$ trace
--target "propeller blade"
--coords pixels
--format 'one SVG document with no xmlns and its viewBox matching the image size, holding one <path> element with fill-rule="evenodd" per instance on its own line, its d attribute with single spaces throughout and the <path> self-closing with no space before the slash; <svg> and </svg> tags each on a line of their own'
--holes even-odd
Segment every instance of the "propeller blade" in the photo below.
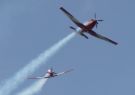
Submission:
<svg viewBox="0 0 135 95">
<path fill-rule="evenodd" d="M 96 24 L 96 29 L 98 26 L 96 22 Z"/>
<path fill-rule="evenodd" d="M 95 21 L 97 17 L 96 16 L 96 12 L 94 15 Z"/>
<path fill-rule="evenodd" d="M 95 12 L 94 17 L 96 21 L 96 29 L 98 26 L 98 20 L 100 22 L 105 21 L 101 19 L 97 19 L 97 16 Z"/>
<path fill-rule="evenodd" d="M 105 20 L 98 20 L 96 21 L 101 21 L 101 22 Z"/>
</svg>

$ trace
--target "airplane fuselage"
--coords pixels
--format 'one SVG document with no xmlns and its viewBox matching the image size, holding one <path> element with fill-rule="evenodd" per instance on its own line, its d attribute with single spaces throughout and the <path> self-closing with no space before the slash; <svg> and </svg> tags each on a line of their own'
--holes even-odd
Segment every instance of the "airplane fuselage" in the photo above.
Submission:
<svg viewBox="0 0 135 95">
<path fill-rule="evenodd" d="M 86 23 L 85 26 L 85 30 L 86 32 L 92 30 L 96 24 L 96 20 L 91 19 L 91 20 Z"/>
<path fill-rule="evenodd" d="M 92 19 L 90 20 L 83 24 L 85 25 L 83 26 L 79 25 L 81 26 L 77 25 L 79 27 L 78 29 L 77 27 L 78 31 L 83 32 L 90 32 L 95 26 L 97 22 L 95 21 L 97 20 Z"/>
<path fill-rule="evenodd" d="M 46 72 L 48 73 L 48 77 L 53 77 L 57 76 L 55 72 Z"/>
</svg>

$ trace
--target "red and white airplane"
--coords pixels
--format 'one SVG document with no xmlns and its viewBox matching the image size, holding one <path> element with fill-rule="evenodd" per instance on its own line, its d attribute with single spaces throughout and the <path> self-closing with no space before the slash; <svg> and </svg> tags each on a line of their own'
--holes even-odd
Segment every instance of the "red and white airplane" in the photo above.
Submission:
<svg viewBox="0 0 135 95">
<path fill-rule="evenodd" d="M 74 69 L 70 69 L 63 72 L 58 73 L 54 72 L 52 68 L 50 70 L 49 68 L 47 72 L 44 76 L 38 77 L 31 77 L 27 79 L 42 79 L 55 77 L 61 75 L 62 75 L 69 72 L 73 70 Z"/>
<path fill-rule="evenodd" d="M 96 17 L 96 13 L 95 15 L 95 19 L 92 19 L 83 24 L 84 23 L 82 23 L 78 20 L 72 15 L 70 14 L 72 13 L 70 13 L 65 9 L 62 7 L 60 7 L 60 10 L 62 10 L 75 24 L 80 28 L 78 29 L 71 26 L 69 27 L 75 31 L 77 31 L 79 34 L 87 39 L 89 38 L 83 33 L 85 32 L 95 37 L 109 42 L 115 45 L 119 44 L 118 43 L 112 40 L 97 33 L 92 30 L 94 27 L 95 25 L 97 27 L 98 22 L 104 21 L 102 20 L 97 20 Z"/>
</svg>

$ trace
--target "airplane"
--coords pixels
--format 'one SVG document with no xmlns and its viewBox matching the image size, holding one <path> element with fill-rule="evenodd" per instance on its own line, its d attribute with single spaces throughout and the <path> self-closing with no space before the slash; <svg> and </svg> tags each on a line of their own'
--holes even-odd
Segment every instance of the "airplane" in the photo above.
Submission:
<svg viewBox="0 0 135 95">
<path fill-rule="evenodd" d="M 70 13 L 64 8 L 62 7 L 60 7 L 60 10 L 65 13 L 65 14 L 72 22 L 76 24 L 79 28 L 75 28 L 71 26 L 70 27 L 71 29 L 75 31 L 79 34 L 87 39 L 89 38 L 83 33 L 87 33 L 95 37 L 106 41 L 111 43 L 115 45 L 119 44 L 118 43 L 106 37 L 99 34 L 92 30 L 95 26 L 97 29 L 98 22 L 102 22 L 104 20 L 98 19 L 96 19 L 97 17 L 96 18 L 96 13 L 95 15 L 95 19 L 93 19 L 91 19 L 83 24 L 84 23 L 82 23 L 77 19 Z"/>
<path fill-rule="evenodd" d="M 41 79 L 50 78 L 62 75 L 72 71 L 74 69 L 70 69 L 59 73 L 54 72 L 52 68 L 50 68 L 50 70 L 49 68 L 47 72 L 44 76 L 38 77 L 31 77 L 27 79 Z"/>
</svg>

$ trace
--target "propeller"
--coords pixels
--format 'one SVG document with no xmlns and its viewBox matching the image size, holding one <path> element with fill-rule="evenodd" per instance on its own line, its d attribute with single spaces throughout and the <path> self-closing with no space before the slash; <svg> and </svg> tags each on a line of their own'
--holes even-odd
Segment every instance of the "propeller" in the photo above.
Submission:
<svg viewBox="0 0 135 95">
<path fill-rule="evenodd" d="M 51 72 L 53 71 L 53 67 L 50 68 Z"/>
<path fill-rule="evenodd" d="M 100 22 L 105 21 L 101 19 L 97 19 L 96 12 L 94 16 L 94 17 L 96 21 L 96 28 L 97 28 L 99 23 L 97 22 Z"/>
</svg>

